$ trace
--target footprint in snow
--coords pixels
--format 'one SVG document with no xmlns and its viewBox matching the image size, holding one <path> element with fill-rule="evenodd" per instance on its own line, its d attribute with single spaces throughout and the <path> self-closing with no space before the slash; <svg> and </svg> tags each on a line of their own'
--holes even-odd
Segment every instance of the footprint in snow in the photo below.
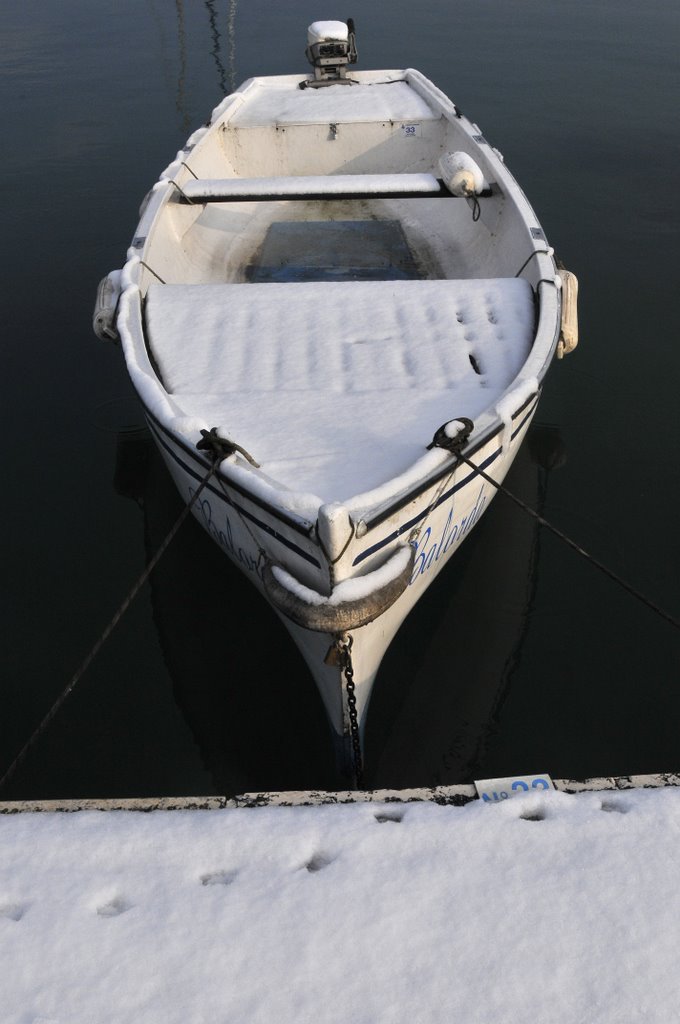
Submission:
<svg viewBox="0 0 680 1024">
<path fill-rule="evenodd" d="M 6 918 L 15 921 L 21 920 L 28 908 L 28 904 L 12 903 L 0 904 L 0 918 Z"/>
<path fill-rule="evenodd" d="M 204 886 L 220 885 L 225 886 L 230 885 L 236 877 L 237 871 L 224 871 L 217 871 L 205 874 L 200 877 L 201 884 Z"/>
<path fill-rule="evenodd" d="M 615 800 L 608 800 L 606 799 L 601 801 L 601 810 L 605 812 L 611 812 L 624 814 L 627 813 L 627 807 L 622 803 Z"/>
<path fill-rule="evenodd" d="M 324 853 L 315 853 L 312 857 L 304 866 L 308 872 L 315 873 L 322 870 L 333 862 L 334 858 Z"/>
<path fill-rule="evenodd" d="M 544 820 L 547 816 L 546 812 L 543 808 L 540 807 L 525 811 L 519 815 L 520 820 L 535 822 Z"/>
<path fill-rule="evenodd" d="M 120 896 L 116 896 L 109 902 L 101 906 L 97 907 L 96 911 L 97 915 L 104 917 L 117 917 L 131 909 L 133 905 Z"/>
<path fill-rule="evenodd" d="M 384 812 L 378 812 L 374 814 L 375 820 L 379 823 L 384 823 L 388 822 L 399 823 L 403 820 L 404 812 L 398 811 L 386 811 Z"/>
</svg>

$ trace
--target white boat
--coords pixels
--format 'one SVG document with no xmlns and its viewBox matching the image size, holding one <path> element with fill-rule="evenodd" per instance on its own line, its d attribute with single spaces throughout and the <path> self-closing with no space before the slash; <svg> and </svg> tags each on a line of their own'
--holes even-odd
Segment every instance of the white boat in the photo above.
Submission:
<svg viewBox="0 0 680 1024">
<path fill-rule="evenodd" d="M 181 494 L 202 525 L 280 614 L 320 689 L 330 722 L 357 776 L 361 774 L 361 737 L 372 686 L 382 658 L 403 619 L 484 513 L 508 469 L 535 413 L 544 377 L 553 358 L 575 345 L 575 278 L 556 268 L 552 250 L 523 192 L 478 127 L 417 70 L 348 72 L 357 54 L 352 23 L 316 22 L 308 30 L 309 75 L 252 78 L 221 101 L 206 126 L 195 132 L 147 195 L 124 268 L 102 281 L 94 314 L 97 334 L 120 338 L 131 379 L 144 406 L 151 431 Z M 224 622 L 224 648 L 238 641 Z"/>
</svg>

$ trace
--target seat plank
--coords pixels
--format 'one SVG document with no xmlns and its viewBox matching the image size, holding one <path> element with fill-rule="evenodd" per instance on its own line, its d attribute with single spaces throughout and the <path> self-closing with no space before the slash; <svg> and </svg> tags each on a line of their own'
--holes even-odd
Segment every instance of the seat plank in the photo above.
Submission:
<svg viewBox="0 0 680 1024">
<path fill-rule="evenodd" d="M 442 183 L 430 173 L 402 174 L 359 174 L 217 179 L 196 179 L 177 186 L 182 197 L 191 202 L 223 202 L 248 200 L 269 201 L 283 198 L 308 200 L 322 198 L 377 198 L 381 196 L 404 197 L 415 195 L 449 195 L 448 191 L 442 192 Z"/>
</svg>

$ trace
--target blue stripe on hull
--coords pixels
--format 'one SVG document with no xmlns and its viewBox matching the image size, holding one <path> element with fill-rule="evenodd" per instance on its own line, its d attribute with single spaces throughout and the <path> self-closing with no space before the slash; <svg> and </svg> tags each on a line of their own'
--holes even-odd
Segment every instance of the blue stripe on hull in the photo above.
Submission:
<svg viewBox="0 0 680 1024">
<path fill-rule="evenodd" d="M 426 508 L 417 515 L 384 538 L 359 554 L 354 560 L 352 564 L 357 565 L 405 533 L 409 531 L 428 516 L 455 493 L 466 486 L 477 474 L 472 470 L 464 479 L 455 484 L 440 496 L 435 504 Z M 535 396 L 536 400 L 511 435 L 512 441 L 519 434 L 536 409 L 538 396 Z M 485 471 L 502 453 L 503 447 L 499 447 L 496 451 L 486 458 L 479 468 Z M 404 504 L 413 499 L 411 498 L 405 499 Z M 450 472 L 449 468 L 444 472 Z"/>
<path fill-rule="evenodd" d="M 352 564 L 359 565 L 366 559 L 412 529 L 455 493 L 466 486 L 476 476 L 472 470 L 464 479 L 455 484 L 439 497 L 435 505 L 428 507 L 385 537 L 358 554 Z M 168 430 L 145 408 L 148 424 L 156 442 L 183 471 L 197 481 L 202 481 L 209 466 L 180 441 L 172 437 L 173 443 L 185 452 L 191 462 L 200 466 L 200 472 L 180 458 L 162 435 L 171 436 Z M 319 560 L 281 534 L 275 529 L 226 496 L 224 492 L 208 483 L 207 489 L 262 531 L 317 568 L 322 568 Z M 301 534 L 306 535 L 309 528 L 283 515 L 280 510 L 268 505 L 229 480 L 229 489 L 242 494 L 250 501 Z M 527 401 L 531 406 L 511 435 L 513 441 L 536 410 L 539 395 L 535 395 Z M 501 447 L 486 458 L 479 468 L 486 471 L 503 452 Z M 417 496 L 411 493 L 390 509 L 389 514 L 394 514 Z M 451 472 L 448 467 L 441 475 Z M 428 488 L 434 484 L 435 480 L 428 483 Z M 385 513 L 379 519 L 384 522 Z"/>
<path fill-rule="evenodd" d="M 207 488 L 219 499 L 255 525 L 259 529 L 316 567 L 321 568 L 320 562 L 306 551 L 285 537 L 272 527 L 255 516 L 243 507 L 227 497 L 223 491 L 208 484 Z M 209 467 L 199 459 L 195 459 L 204 471 L 203 473 L 199 472 L 182 460 L 178 456 L 160 434 L 156 428 L 156 421 L 149 415 L 148 423 L 155 440 L 182 470 L 197 481 L 202 480 Z M 228 486 L 232 487 L 231 481 Z"/>
</svg>

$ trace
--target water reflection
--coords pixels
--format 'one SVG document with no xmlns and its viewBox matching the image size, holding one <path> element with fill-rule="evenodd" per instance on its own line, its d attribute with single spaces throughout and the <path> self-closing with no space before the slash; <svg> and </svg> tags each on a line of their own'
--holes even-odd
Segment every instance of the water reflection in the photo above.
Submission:
<svg viewBox="0 0 680 1024">
<path fill-rule="evenodd" d="M 226 38 L 228 71 L 224 66 L 222 55 L 222 35 L 219 30 L 220 20 L 218 5 L 215 0 L 204 0 L 205 5 L 208 12 L 208 20 L 210 27 L 210 37 L 212 45 L 210 54 L 216 65 L 220 92 L 225 93 L 230 92 L 236 88 L 236 28 L 237 0 L 229 0 L 226 10 Z"/>
<path fill-rule="evenodd" d="M 399 786 L 450 784 L 483 776 L 487 743 L 497 727 L 498 715 L 519 661 L 529 625 L 539 563 L 539 530 L 535 520 L 505 498 L 499 495 L 453 560 L 415 608 L 393 647 L 387 653 L 372 703 L 367 732 L 367 744 L 376 786 Z M 531 445 L 525 442 L 506 480 L 507 489 L 539 512 L 549 469 L 534 462 Z M 552 454 L 554 447 L 544 429 L 533 428 L 534 441 Z"/>
<path fill-rule="evenodd" d="M 184 8 L 182 0 L 175 0 L 177 24 L 178 56 L 179 60 L 175 107 L 181 118 L 181 127 L 183 131 L 188 132 L 190 128 L 190 119 L 186 103 L 186 81 L 187 59 L 186 32 L 184 14 Z"/>
<path fill-rule="evenodd" d="M 237 0 L 229 0 L 228 19 L 227 17 L 228 31 L 227 36 L 228 40 L 229 90 L 232 91 L 236 88 L 237 80 L 236 57 L 236 22 Z"/>
<path fill-rule="evenodd" d="M 342 788 L 347 784 L 336 772 L 328 728 L 321 701 L 304 664 L 282 624 L 255 589 L 192 520 L 184 525 L 151 576 L 152 611 L 163 657 L 172 682 L 175 700 L 192 732 L 217 792 L 228 793 L 265 789 Z M 141 436 L 119 435 L 115 479 L 116 491 L 136 501 L 143 511 L 147 559 L 153 555 L 183 508 L 167 471 L 147 434 Z"/>
<path fill-rule="evenodd" d="M 215 7 L 215 0 L 204 0 L 206 9 L 208 13 L 211 40 L 212 44 L 210 54 L 214 61 L 218 72 L 219 88 L 222 93 L 227 93 L 227 76 L 226 71 L 222 62 L 220 44 L 221 38 L 221 34 L 218 27 L 218 16 Z"/>
<path fill-rule="evenodd" d="M 184 0 L 175 0 L 175 23 L 171 30 L 177 41 L 168 47 L 164 18 L 151 2 L 151 10 L 161 47 L 162 58 L 167 78 L 172 78 L 175 98 L 175 109 L 179 116 L 179 127 L 186 135 L 194 127 L 190 110 L 189 64 L 195 62 L 203 69 L 207 54 L 214 64 L 217 72 L 217 95 L 224 95 L 236 89 L 236 26 L 237 0 L 226 0 L 226 4 L 220 4 L 219 0 L 203 0 L 209 37 L 209 49 L 202 44 L 197 55 L 194 49 L 196 44 L 192 39 L 192 35 L 201 24 L 194 9 L 185 10 Z M 176 50 L 177 56 L 176 73 L 169 75 L 168 50 Z"/>
<path fill-rule="evenodd" d="M 433 583 L 407 620 L 387 653 L 374 690 L 366 731 L 366 783 L 369 788 L 443 784 L 469 780 L 482 772 L 487 745 L 519 659 L 530 620 L 539 556 L 537 522 L 500 496 L 444 573 Z M 316 690 L 288 633 L 263 599 L 192 521 L 184 526 L 151 576 L 153 617 L 176 700 L 219 792 L 271 789 L 346 788 L 347 782 L 335 769 L 330 731 Z M 114 488 L 138 503 L 143 512 L 147 558 L 155 552 L 183 506 L 147 433 L 120 433 Z M 564 457 L 561 439 L 555 428 L 534 428 L 505 483 L 532 508 L 540 507 L 550 469 Z"/>
</svg>

